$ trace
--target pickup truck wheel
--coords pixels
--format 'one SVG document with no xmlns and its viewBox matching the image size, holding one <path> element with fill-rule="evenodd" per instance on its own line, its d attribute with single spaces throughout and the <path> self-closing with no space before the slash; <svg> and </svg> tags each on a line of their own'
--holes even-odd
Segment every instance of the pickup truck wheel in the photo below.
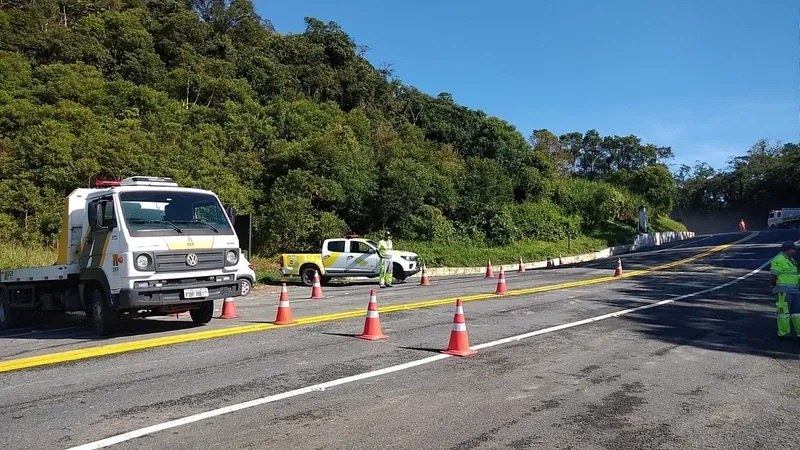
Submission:
<svg viewBox="0 0 800 450">
<path fill-rule="evenodd" d="M 242 278 L 244 279 L 241 279 L 242 283 L 241 290 L 241 296 L 244 296 L 243 297 L 248 295 L 252 287 L 251 281 L 246 278 Z"/>
<path fill-rule="evenodd" d="M 404 282 L 407 278 L 405 273 L 402 267 L 398 264 L 394 263 L 393 266 L 393 271 L 392 276 L 393 280 L 395 279 L 401 282 Z"/>
<path fill-rule="evenodd" d="M 210 300 L 202 303 L 198 309 L 190 310 L 190 315 L 194 323 L 200 325 L 206 324 L 211 321 L 213 315 L 214 309 L 214 300 Z"/>
<path fill-rule="evenodd" d="M 310 267 L 306 267 L 302 269 L 300 275 L 302 284 L 309 287 L 313 285 L 314 276 L 317 270 L 314 266 Z"/>
<path fill-rule="evenodd" d="M 112 310 L 107 301 L 106 296 L 101 289 L 94 289 L 91 295 L 91 321 L 93 328 L 98 335 L 107 335 L 112 333 L 119 319 L 119 316 L 116 311 Z"/>
</svg>

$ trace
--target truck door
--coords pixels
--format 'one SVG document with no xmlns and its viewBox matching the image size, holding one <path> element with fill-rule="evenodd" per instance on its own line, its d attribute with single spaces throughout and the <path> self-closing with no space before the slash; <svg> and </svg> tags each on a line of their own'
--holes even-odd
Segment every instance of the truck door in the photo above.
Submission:
<svg viewBox="0 0 800 450">
<path fill-rule="evenodd" d="M 80 263 L 82 269 L 100 269 L 105 273 L 112 292 L 117 292 L 121 287 L 119 273 L 118 255 L 119 251 L 119 228 L 117 222 L 113 198 L 109 196 L 90 202 L 88 208 L 89 230 L 81 252 Z"/>
<path fill-rule="evenodd" d="M 349 243 L 349 250 L 346 255 L 347 267 L 347 272 L 360 273 L 379 273 L 379 257 L 376 250 L 368 245 L 367 242 L 352 240 Z"/>
<path fill-rule="evenodd" d="M 343 273 L 346 268 L 346 261 L 345 257 L 346 247 L 346 239 L 331 239 L 326 241 L 322 250 L 322 262 L 325 269 L 326 273 Z"/>
</svg>

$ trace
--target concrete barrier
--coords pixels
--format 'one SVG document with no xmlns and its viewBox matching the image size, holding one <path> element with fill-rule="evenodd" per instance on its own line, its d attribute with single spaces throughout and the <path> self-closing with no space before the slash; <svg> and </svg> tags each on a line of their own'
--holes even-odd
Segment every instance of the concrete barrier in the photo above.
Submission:
<svg viewBox="0 0 800 450">
<path fill-rule="evenodd" d="M 631 244 L 607 248 L 591 253 L 561 257 L 563 265 L 602 259 L 647 248 L 654 247 L 695 237 L 695 232 L 664 232 L 662 233 L 642 233 L 635 236 Z M 441 276 L 464 275 L 481 274 L 485 273 L 486 267 L 460 267 L 456 268 L 440 267 L 428 267 L 427 272 L 430 277 Z M 493 271 L 498 272 L 502 269 L 507 272 L 518 270 L 518 264 L 493 266 Z M 547 261 L 524 263 L 526 269 L 535 269 L 547 267 Z M 421 277 L 421 272 L 411 277 L 416 278 Z M 557 257 L 553 264 L 558 265 Z"/>
</svg>

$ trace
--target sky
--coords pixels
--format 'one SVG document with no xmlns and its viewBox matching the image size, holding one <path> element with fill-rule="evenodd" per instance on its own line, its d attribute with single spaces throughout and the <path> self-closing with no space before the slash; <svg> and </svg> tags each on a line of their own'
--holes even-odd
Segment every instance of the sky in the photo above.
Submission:
<svg viewBox="0 0 800 450">
<path fill-rule="evenodd" d="M 527 137 L 533 129 L 547 128 L 555 134 L 596 129 L 602 135 L 637 135 L 646 143 L 672 147 L 675 155 L 671 168 L 702 161 L 722 170 L 730 157 L 744 154 L 758 139 L 800 143 L 800 4 L 795 0 L 638 0 L 549 0 L 439 0 L 390 2 L 359 0 L 308 0 L 286 1 L 254 0 L 258 12 L 284 34 L 304 32 L 304 16 L 335 22 L 358 44 L 370 47 L 366 55 L 374 66 L 389 64 L 397 78 L 431 95 L 449 91 L 458 103 L 508 121 Z"/>
</svg>

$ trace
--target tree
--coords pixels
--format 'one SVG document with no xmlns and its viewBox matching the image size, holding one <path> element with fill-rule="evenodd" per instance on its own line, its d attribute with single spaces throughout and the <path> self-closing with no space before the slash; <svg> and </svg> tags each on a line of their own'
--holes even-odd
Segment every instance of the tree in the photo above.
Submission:
<svg viewBox="0 0 800 450">
<path fill-rule="evenodd" d="M 477 243 L 508 244 L 517 239 L 560 239 L 568 229 L 590 231 L 610 221 L 630 221 L 640 197 L 666 213 L 670 206 L 667 173 L 658 165 L 671 155 L 670 149 L 642 143 L 636 136 L 604 137 L 594 130 L 557 136 L 546 130 L 534 130 L 528 141 L 511 123 L 458 103 L 450 92 L 429 95 L 403 83 L 388 66 L 374 67 L 366 57 L 367 47 L 357 43 L 337 24 L 307 16 L 302 34 L 277 34 L 269 21 L 260 17 L 249 0 L 134 1 L 98 0 L 24 2 L 7 0 L 0 9 L 0 239 L 15 239 L 38 244 L 52 243 L 57 236 L 65 196 L 78 187 L 91 187 L 96 179 L 138 175 L 171 176 L 182 185 L 213 189 L 225 204 L 255 215 L 255 243 L 262 254 L 311 247 L 317 240 L 350 231 L 367 234 L 390 224 L 399 238 L 446 241 L 459 238 Z M 776 187 L 759 181 L 760 177 L 797 181 L 793 171 L 769 162 L 771 147 L 762 145 L 744 159 L 736 160 L 734 174 L 699 180 L 684 172 L 680 190 L 693 190 L 680 207 L 704 200 L 709 208 L 751 195 L 764 200 Z M 797 165 L 799 151 L 786 147 L 776 158 Z"/>
</svg>

